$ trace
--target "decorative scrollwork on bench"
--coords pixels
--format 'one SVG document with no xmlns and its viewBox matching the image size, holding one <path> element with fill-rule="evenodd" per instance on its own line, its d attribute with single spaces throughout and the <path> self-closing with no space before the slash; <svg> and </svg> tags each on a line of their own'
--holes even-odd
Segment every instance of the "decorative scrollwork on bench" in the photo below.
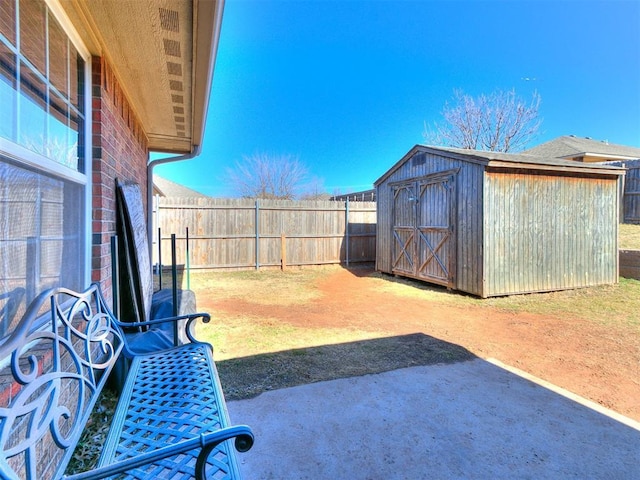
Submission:
<svg viewBox="0 0 640 480">
<path fill-rule="evenodd" d="M 35 479 L 40 477 L 43 466 L 36 460 L 43 457 L 42 452 L 36 450 L 46 448 L 45 438 L 49 437 L 60 450 L 49 453 L 55 458 L 69 456 L 82 431 L 100 390 L 123 347 L 123 340 L 112 315 L 101 296 L 97 284 L 81 294 L 63 288 L 53 289 L 42 293 L 31 305 L 19 325 L 0 347 L 0 470 L 17 472 L 19 477 Z M 39 314 L 48 307 L 47 315 Z"/>
<path fill-rule="evenodd" d="M 238 478 L 239 471 L 231 440 L 235 440 L 235 450 L 247 451 L 253 443 L 253 433 L 247 425 L 231 426 L 210 344 L 197 341 L 193 335 L 194 321 L 209 322 L 210 314 L 203 313 L 157 319 L 137 324 L 147 326 L 172 325 L 182 321 L 190 342 L 155 348 L 146 353 L 136 352 L 127 345 L 126 335 L 123 331 L 128 325 L 117 321 L 108 308 L 97 285 L 82 293 L 60 288 L 44 292 L 31 305 L 13 332 L 0 347 L 0 477 L 15 480 L 61 479 L 95 403 L 116 363 L 121 361 L 126 373 L 117 407 L 110 421 L 109 433 L 102 447 L 102 453 L 95 468 L 63 477 L 75 480 L 96 480 L 122 474 L 132 478 L 156 479 L 161 470 L 169 473 L 165 477 Z"/>
</svg>

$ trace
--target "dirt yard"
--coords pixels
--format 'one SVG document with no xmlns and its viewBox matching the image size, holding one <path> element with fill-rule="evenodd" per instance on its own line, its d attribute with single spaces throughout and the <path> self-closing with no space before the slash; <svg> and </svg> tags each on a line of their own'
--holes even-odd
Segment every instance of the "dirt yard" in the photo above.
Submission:
<svg viewBox="0 0 640 480">
<path fill-rule="evenodd" d="M 319 277 L 315 286 L 320 294 L 308 301 L 283 305 L 267 305 L 244 298 L 220 298 L 209 305 L 202 305 L 199 298 L 199 307 L 210 307 L 215 311 L 231 316 L 237 315 L 263 317 L 297 328 L 332 328 L 366 330 L 391 337 L 419 333 L 461 346 L 480 358 L 494 358 L 504 363 L 518 368 L 629 417 L 640 421 L 640 340 L 637 328 L 626 325 L 605 326 L 593 321 L 571 316 L 560 317 L 507 312 L 500 309 L 474 305 L 462 307 L 446 305 L 415 296 L 400 296 L 380 288 L 381 278 L 370 269 L 335 269 L 328 275 Z"/>
</svg>

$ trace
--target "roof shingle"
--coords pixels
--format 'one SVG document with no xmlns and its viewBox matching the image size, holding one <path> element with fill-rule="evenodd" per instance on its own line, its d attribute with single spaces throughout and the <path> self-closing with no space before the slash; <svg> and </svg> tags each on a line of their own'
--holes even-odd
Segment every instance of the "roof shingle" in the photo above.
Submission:
<svg viewBox="0 0 640 480">
<path fill-rule="evenodd" d="M 605 141 L 599 141 L 588 138 L 583 138 L 572 136 L 562 136 L 527 150 L 521 153 L 533 155 L 558 158 L 584 156 L 590 155 L 602 157 L 608 157 L 636 159 L 640 158 L 640 148 L 614 144 L 609 143 Z"/>
<path fill-rule="evenodd" d="M 154 174 L 153 180 L 154 188 L 154 193 L 166 197 L 191 198 L 196 197 L 201 198 L 206 197 L 206 195 L 164 178 Z"/>
</svg>

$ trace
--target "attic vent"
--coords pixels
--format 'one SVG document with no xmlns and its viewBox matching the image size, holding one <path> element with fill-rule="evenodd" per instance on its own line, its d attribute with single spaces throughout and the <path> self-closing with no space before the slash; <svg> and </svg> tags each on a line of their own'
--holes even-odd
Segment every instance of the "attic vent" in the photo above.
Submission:
<svg viewBox="0 0 640 480">
<path fill-rule="evenodd" d="M 174 91 L 183 91 L 183 83 L 179 81 L 175 80 L 170 80 L 169 83 L 170 89 Z"/>
<path fill-rule="evenodd" d="M 168 31 L 179 33 L 179 29 L 178 12 L 173 10 L 169 10 L 164 8 L 159 8 L 161 28 Z"/>
<path fill-rule="evenodd" d="M 165 54 L 169 56 L 181 57 L 180 42 L 173 40 L 167 39 L 163 39 Z"/>
<path fill-rule="evenodd" d="M 182 66 L 180 63 L 168 62 L 167 63 L 167 69 L 169 74 L 171 75 L 182 76 Z"/>
<path fill-rule="evenodd" d="M 171 95 L 172 99 L 172 102 L 175 103 L 184 103 L 184 99 L 183 95 L 179 95 L 173 94 Z"/>
<path fill-rule="evenodd" d="M 412 159 L 412 167 L 423 165 L 426 163 L 426 156 L 423 152 L 423 154 L 418 154 L 413 156 Z"/>
<path fill-rule="evenodd" d="M 174 106 L 173 109 L 174 114 L 184 114 L 184 107 L 176 106 Z"/>
</svg>

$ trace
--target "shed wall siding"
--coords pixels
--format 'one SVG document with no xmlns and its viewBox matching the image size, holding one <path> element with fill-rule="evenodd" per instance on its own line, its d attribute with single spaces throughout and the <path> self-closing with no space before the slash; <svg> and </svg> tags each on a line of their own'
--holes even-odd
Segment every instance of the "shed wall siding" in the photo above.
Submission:
<svg viewBox="0 0 640 480">
<path fill-rule="evenodd" d="M 376 187 L 377 210 L 376 269 L 383 272 L 392 273 L 393 225 L 393 204 L 394 200 L 392 184 L 454 169 L 459 169 L 456 175 L 456 200 L 453 204 L 457 206 L 455 214 L 454 233 L 456 240 L 454 288 L 460 290 L 480 295 L 482 285 L 482 197 L 483 191 L 482 187 L 483 169 L 481 165 L 422 152 L 417 152 Z"/>
<path fill-rule="evenodd" d="M 484 220 L 484 234 L 485 256 L 484 260 L 485 282 L 484 296 L 565 289 L 618 282 L 618 258 L 617 249 L 618 191 L 616 179 L 579 178 L 513 173 L 487 173 L 484 190 L 485 205 Z"/>
<path fill-rule="evenodd" d="M 485 247 L 482 242 L 484 225 L 483 221 L 484 199 L 483 185 L 484 173 L 484 166 L 469 163 L 465 163 L 458 177 L 458 199 L 457 224 L 458 232 L 456 278 L 456 289 L 476 295 L 481 295 L 483 287 L 483 256 Z"/>
</svg>

